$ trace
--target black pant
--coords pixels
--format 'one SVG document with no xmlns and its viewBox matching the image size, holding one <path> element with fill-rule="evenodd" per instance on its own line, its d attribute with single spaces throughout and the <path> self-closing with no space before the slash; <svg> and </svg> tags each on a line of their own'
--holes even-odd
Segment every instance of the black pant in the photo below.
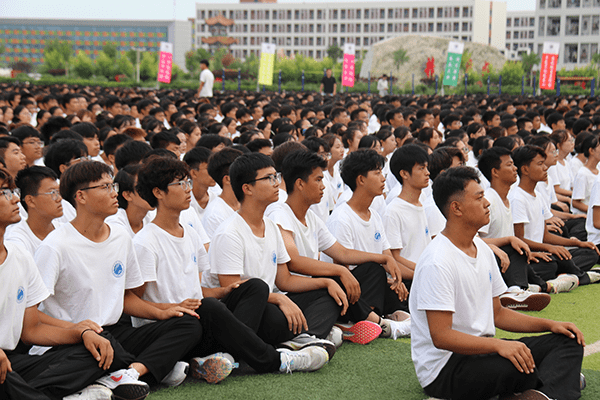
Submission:
<svg viewBox="0 0 600 400">
<path fill-rule="evenodd" d="M 204 298 L 201 305 L 196 311 L 200 318 L 200 323 L 202 330 L 202 338 L 186 359 L 196 356 L 203 356 L 220 351 L 225 351 L 230 353 L 236 358 L 244 361 L 258 372 L 273 372 L 278 370 L 281 364 L 280 355 L 273 346 L 266 343 L 249 327 L 236 318 L 224 303 L 214 298 Z"/>
<path fill-rule="evenodd" d="M 525 255 L 520 254 L 510 245 L 506 245 L 499 248 L 508 255 L 510 262 L 510 266 L 502 275 L 505 282 L 508 287 L 517 286 L 523 289 L 527 289 L 529 283 L 539 285 L 542 289 L 543 293 L 547 291 L 547 286 L 545 280 L 540 277 L 536 271 L 536 270 L 546 270 L 550 271 L 550 274 L 554 274 L 556 270 L 556 263 L 552 262 L 546 262 L 542 260 L 538 263 L 527 263 L 527 259 Z M 500 258 L 496 257 L 499 267 L 501 268 Z"/>
<path fill-rule="evenodd" d="M 110 332 L 121 344 L 125 350 L 133 354 L 136 358 L 131 362 L 137 362 L 143 364 L 158 383 L 171 371 L 175 364 L 179 361 L 195 347 L 201 337 L 202 329 L 198 320 L 186 314 L 182 317 L 175 317 L 167 320 L 150 323 L 137 328 L 132 328 L 130 317 L 124 314 L 117 324 L 104 327 L 105 331 Z"/>
<path fill-rule="evenodd" d="M 16 351 L 6 353 L 11 363 L 13 371 L 8 373 L 4 384 L 0 385 L 0 399 L 24 400 L 59 399 L 79 391 L 110 372 L 125 368 L 134 360 L 134 356 L 126 352 L 110 333 L 104 332 L 101 335 L 110 341 L 114 351 L 113 363 L 108 371 L 100 369 L 97 362 L 83 344 L 55 346 L 42 355 L 34 356 Z"/>
<path fill-rule="evenodd" d="M 542 336 L 522 338 L 518 340 L 525 343 L 532 353 L 536 367 L 534 373 L 530 374 L 520 373 L 510 361 L 497 354 L 477 355 L 464 355 L 453 353 L 447 363 L 433 382 L 423 389 L 430 396 L 446 399 L 459 400 L 472 400 L 488 399 L 494 396 L 522 392 L 529 389 L 537 389 L 551 398 L 565 400 L 576 399 L 580 397 L 579 377 L 583 355 L 583 348 L 575 340 L 562 335 L 552 334 Z"/>
</svg>

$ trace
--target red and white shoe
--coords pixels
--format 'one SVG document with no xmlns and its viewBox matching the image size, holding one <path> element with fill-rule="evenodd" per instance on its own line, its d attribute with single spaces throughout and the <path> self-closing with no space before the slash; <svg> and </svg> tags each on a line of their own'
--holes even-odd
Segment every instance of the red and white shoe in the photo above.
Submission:
<svg viewBox="0 0 600 400">
<path fill-rule="evenodd" d="M 96 382 L 112 390 L 115 399 L 120 400 L 141 400 L 146 398 L 149 393 L 149 384 L 139 380 L 139 373 L 133 368 L 117 370 L 116 371 L 97 380 Z"/>
<path fill-rule="evenodd" d="M 379 337 L 382 331 L 381 327 L 377 324 L 369 321 L 361 321 L 354 324 L 346 325 L 348 324 L 336 324 L 342 331 L 344 340 L 350 341 L 354 343 L 363 344 L 367 344 Z"/>
</svg>

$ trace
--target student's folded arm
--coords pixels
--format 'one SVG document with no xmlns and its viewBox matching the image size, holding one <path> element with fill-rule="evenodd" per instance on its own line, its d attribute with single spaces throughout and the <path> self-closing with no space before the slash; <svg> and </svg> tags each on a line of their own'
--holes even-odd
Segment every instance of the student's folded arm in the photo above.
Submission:
<svg viewBox="0 0 600 400">
<path fill-rule="evenodd" d="M 397 262 L 400 266 L 402 272 L 402 276 L 408 279 L 412 279 L 416 267 L 416 263 L 409 260 L 401 256 L 401 249 L 390 249 L 392 256 Z"/>
<path fill-rule="evenodd" d="M 572 206 L 577 209 L 585 213 L 587 213 L 587 210 L 588 206 L 583 203 L 583 200 L 579 199 L 573 199 L 572 202 Z"/>
<path fill-rule="evenodd" d="M 289 271 L 287 264 L 277 264 L 277 272 L 275 280 L 275 284 L 281 291 L 299 293 L 319 289 L 327 288 L 330 282 L 336 283 L 333 280 L 325 278 L 315 278 L 292 275 Z"/>
<path fill-rule="evenodd" d="M 552 321 L 546 319 L 529 316 L 502 306 L 498 297 L 493 298 L 494 319 L 494 323 L 496 327 L 509 332 L 525 332 L 529 333 L 550 331 Z"/>
<path fill-rule="evenodd" d="M 74 326 L 70 328 L 66 328 L 53 325 L 49 325 L 42 322 L 36 305 L 26 308 L 23 320 L 23 327 L 21 337 L 22 341 L 27 344 L 33 344 L 45 346 L 52 346 L 66 344 L 73 344 L 81 341 L 81 334 L 85 328 L 75 328 Z"/>
<path fill-rule="evenodd" d="M 528 245 L 531 250 L 538 251 L 549 251 L 549 246 L 543 243 L 535 242 L 524 237 L 524 223 L 514 223 L 514 232 L 516 237 L 524 241 Z"/>
<path fill-rule="evenodd" d="M 181 317 L 185 314 L 187 314 L 198 318 L 198 316 L 194 311 L 178 305 L 170 304 L 165 310 L 158 307 L 159 304 L 153 303 L 143 300 L 133 291 L 135 289 L 128 289 L 125 291 L 124 302 L 124 313 L 135 317 L 156 320 L 165 320 L 174 317 Z"/>
<path fill-rule="evenodd" d="M 210 288 L 202 286 L 202 292 L 204 297 L 211 297 L 221 299 L 230 293 L 234 289 L 238 288 L 242 283 L 246 281 L 241 279 L 240 275 L 218 275 L 221 286 L 214 288 Z M 200 275 L 200 280 L 202 279 Z"/>
</svg>

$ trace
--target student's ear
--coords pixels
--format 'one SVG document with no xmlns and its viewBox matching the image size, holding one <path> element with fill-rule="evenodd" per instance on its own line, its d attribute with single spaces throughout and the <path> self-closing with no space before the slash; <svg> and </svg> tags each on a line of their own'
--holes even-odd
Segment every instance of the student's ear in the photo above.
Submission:
<svg viewBox="0 0 600 400">
<path fill-rule="evenodd" d="M 134 196 L 132 192 L 130 191 L 122 191 L 121 194 L 123 197 L 127 202 L 131 202 L 132 201 Z"/>
<path fill-rule="evenodd" d="M 74 197 L 76 203 L 84 204 L 88 203 L 87 202 L 85 191 L 79 190 L 75 193 Z"/>
<path fill-rule="evenodd" d="M 190 168 L 189 171 L 190 176 L 192 180 L 193 180 L 197 179 L 199 172 L 199 170 L 192 168 Z"/>
<path fill-rule="evenodd" d="M 496 177 L 497 179 L 498 175 L 498 169 L 494 168 L 492 168 L 491 171 L 492 178 Z"/>
<path fill-rule="evenodd" d="M 449 212 L 453 215 L 457 217 L 461 217 L 463 214 L 462 210 L 462 206 L 460 202 L 456 200 L 451 202 L 448 208 L 449 208 Z"/>
<path fill-rule="evenodd" d="M 226 187 L 224 186 L 229 185 L 230 187 L 231 183 L 230 177 L 229 175 L 225 175 L 223 178 L 223 187 Z"/>
<path fill-rule="evenodd" d="M 304 186 L 305 182 L 300 178 L 299 178 L 295 181 L 294 185 L 296 189 L 302 190 Z"/>
<path fill-rule="evenodd" d="M 358 175 L 356 179 L 356 187 L 363 186 L 365 182 L 366 177 L 362 175 Z"/>
<path fill-rule="evenodd" d="M 69 166 L 65 164 L 61 164 L 60 166 L 59 164 L 59 170 L 61 174 L 62 175 L 66 170 Z"/>
<path fill-rule="evenodd" d="M 407 180 L 411 177 L 411 174 L 406 170 L 400 170 L 399 172 L 399 176 L 402 178 L 403 182 Z"/>
<path fill-rule="evenodd" d="M 529 164 L 525 165 L 522 165 L 520 169 L 521 171 L 521 176 L 528 176 L 529 174 Z"/>
<path fill-rule="evenodd" d="M 34 196 L 30 195 L 26 195 L 23 200 L 25 201 L 28 210 L 32 208 L 35 208 L 35 205 Z"/>
<path fill-rule="evenodd" d="M 111 154 L 107 156 L 108 159 L 112 166 L 113 165 L 114 167 L 115 163 L 115 156 L 112 154 Z"/>
<path fill-rule="evenodd" d="M 245 198 L 248 196 L 252 196 L 253 192 L 253 185 L 249 184 L 250 183 L 246 183 L 242 185 L 242 188 Z"/>
<path fill-rule="evenodd" d="M 163 199 L 165 194 L 166 193 L 157 187 L 154 187 L 152 190 L 153 195 L 158 199 Z M 127 200 L 129 201 L 128 198 Z"/>
</svg>

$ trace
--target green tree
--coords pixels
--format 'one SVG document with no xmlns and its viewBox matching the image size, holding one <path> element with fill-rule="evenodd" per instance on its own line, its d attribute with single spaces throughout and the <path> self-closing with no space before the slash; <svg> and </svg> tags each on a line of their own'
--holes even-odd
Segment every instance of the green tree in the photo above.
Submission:
<svg viewBox="0 0 600 400">
<path fill-rule="evenodd" d="M 142 81 L 157 80 L 158 68 L 158 57 L 157 53 L 148 52 L 144 52 L 142 55 L 140 65 L 140 78 Z"/>
<path fill-rule="evenodd" d="M 400 69 L 401 65 L 409 61 L 409 58 L 406 53 L 407 53 L 405 49 L 399 49 L 393 52 L 393 54 L 394 64 L 397 69 Z"/>
<path fill-rule="evenodd" d="M 335 61 L 336 63 L 339 58 L 343 57 L 343 51 L 337 44 L 333 44 L 327 48 L 326 52 L 329 58 L 330 58 Z"/>
<path fill-rule="evenodd" d="M 46 71 L 64 69 L 68 71 L 69 65 L 73 52 L 72 44 L 67 41 L 61 41 L 57 39 L 49 42 L 44 49 L 44 64 L 41 70 Z"/>
<path fill-rule="evenodd" d="M 122 56 L 117 59 L 115 67 L 115 75 L 122 74 L 126 75 L 127 77 L 132 78 L 134 77 L 135 69 L 134 65 L 131 62 L 127 56 Z"/>
<path fill-rule="evenodd" d="M 592 55 L 591 59 L 591 63 L 599 72 L 600 70 L 600 53 L 595 53 L 597 54 Z"/>
<path fill-rule="evenodd" d="M 499 74 L 502 76 L 502 85 L 520 85 L 524 74 L 524 71 L 521 62 L 506 61 L 502 69 Z"/>
<path fill-rule="evenodd" d="M 115 75 L 115 65 L 114 60 L 109 57 L 104 51 L 100 51 L 96 59 L 96 75 L 103 76 L 109 79 L 113 79 Z"/>
<path fill-rule="evenodd" d="M 523 69 L 524 73 L 529 76 L 531 74 L 532 68 L 540 63 L 540 59 L 539 55 L 532 52 L 529 54 L 523 53 L 521 56 L 521 61 Z"/>
<path fill-rule="evenodd" d="M 464 50 L 462 55 L 461 62 L 460 70 L 464 72 L 466 72 L 467 65 L 469 62 L 469 60 L 472 60 L 472 52 L 467 51 L 469 50 Z"/>
<path fill-rule="evenodd" d="M 73 65 L 72 69 L 75 74 L 80 77 L 84 79 L 88 79 L 92 77 L 94 73 L 94 68 L 95 70 L 94 64 L 90 57 L 87 56 L 84 51 L 79 51 L 73 62 Z"/>
<path fill-rule="evenodd" d="M 207 59 L 207 60 L 211 58 L 211 54 L 206 49 L 200 48 L 195 51 L 191 51 L 187 52 L 185 56 L 186 60 L 185 61 L 185 65 L 187 69 L 194 77 L 199 75 L 200 65 L 200 61 L 203 59 Z"/>
<path fill-rule="evenodd" d="M 44 53 L 44 63 L 42 69 L 44 72 L 48 72 L 48 71 L 65 69 L 65 62 L 63 58 L 59 52 L 55 50 Z"/>
<path fill-rule="evenodd" d="M 104 45 L 102 50 L 109 58 L 113 59 L 113 60 L 117 58 L 118 51 L 116 46 L 110 43 L 106 45 Z"/>
</svg>

